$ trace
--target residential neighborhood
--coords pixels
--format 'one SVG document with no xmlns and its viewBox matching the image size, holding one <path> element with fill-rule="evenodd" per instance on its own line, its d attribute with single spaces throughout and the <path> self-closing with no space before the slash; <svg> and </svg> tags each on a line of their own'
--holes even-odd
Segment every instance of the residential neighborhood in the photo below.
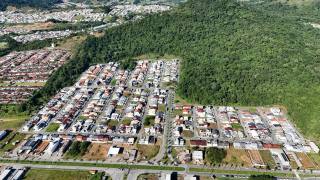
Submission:
<svg viewBox="0 0 320 180">
<path fill-rule="evenodd" d="M 227 157 L 231 156 L 234 160 L 225 160 L 228 166 L 232 165 L 240 168 L 269 169 L 287 171 L 294 169 L 306 170 L 317 167 L 307 155 L 319 153 L 319 147 L 313 142 L 304 138 L 289 121 L 286 112 L 280 107 L 242 107 L 189 104 L 178 100 L 172 101 L 174 97 L 174 85 L 179 79 L 179 59 L 171 60 L 139 60 L 132 71 L 120 69 L 120 63 L 112 62 L 92 66 L 84 72 L 73 86 L 62 88 L 43 108 L 21 127 L 19 133 L 26 134 L 23 138 L 16 142 L 14 149 L 5 153 L 4 157 L 10 159 L 39 160 L 45 161 L 72 160 L 82 159 L 89 162 L 95 160 L 107 163 L 141 163 L 162 164 L 167 163 L 157 157 L 164 157 L 168 154 L 174 165 L 187 165 L 202 166 L 206 164 L 207 149 L 214 148 L 227 150 Z M 46 60 L 54 52 L 60 56 L 67 56 L 67 52 L 59 51 L 44 51 L 36 56 Z M 23 61 L 18 58 L 20 54 L 12 54 L 0 62 L 5 65 L 10 61 L 17 63 Z M 25 59 L 35 56 L 35 52 L 29 52 Z M 4 131 L 0 137 L 4 138 L 8 135 L 8 131 Z M 75 150 L 79 146 L 86 147 L 83 151 Z M 10 79 L 10 72 L 1 78 Z M 23 79 L 31 81 L 42 81 L 39 79 Z M 168 150 L 164 149 L 168 145 Z M 237 153 L 242 155 L 237 157 Z"/>
<path fill-rule="evenodd" d="M 60 49 L 40 49 L 42 50 L 37 50 L 14 52 L 0 58 L 0 104 L 15 104 L 23 102 L 27 100 L 31 95 L 33 91 L 38 89 L 42 87 L 53 72 L 67 62 L 70 56 L 70 52 Z"/>
</svg>

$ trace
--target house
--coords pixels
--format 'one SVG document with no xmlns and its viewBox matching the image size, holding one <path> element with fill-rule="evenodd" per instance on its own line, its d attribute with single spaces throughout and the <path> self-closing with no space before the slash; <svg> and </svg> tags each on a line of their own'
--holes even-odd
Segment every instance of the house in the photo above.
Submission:
<svg viewBox="0 0 320 180">
<path fill-rule="evenodd" d="M 207 141 L 205 140 L 190 140 L 190 146 L 193 147 L 206 147 L 207 145 Z"/>
<path fill-rule="evenodd" d="M 282 170 L 289 170 L 291 168 L 289 159 L 288 157 L 282 149 L 271 149 L 270 151 L 276 163 L 279 164 Z"/>
<path fill-rule="evenodd" d="M 135 149 L 131 149 L 133 150 L 130 150 L 129 155 L 129 160 L 127 161 L 132 162 L 136 159 L 137 155 L 137 152 L 139 152 Z"/>
<path fill-rule="evenodd" d="M 5 130 L 1 131 L 0 132 L 0 140 L 4 139 L 7 135 L 9 133 Z"/>
<path fill-rule="evenodd" d="M 22 146 L 21 150 L 31 150 L 31 151 L 33 150 L 40 144 L 41 140 L 39 139 L 30 139 Z"/>
<path fill-rule="evenodd" d="M 114 146 L 110 147 L 110 148 L 107 155 L 108 157 L 112 157 L 117 155 L 121 152 L 121 148 L 116 146 Z"/>
<path fill-rule="evenodd" d="M 201 161 L 199 162 L 203 161 L 204 158 L 203 151 L 193 151 L 192 154 L 192 160 L 197 161 Z"/>
<path fill-rule="evenodd" d="M 309 144 L 310 146 L 313 151 L 313 152 L 318 153 L 319 153 L 319 148 L 314 142 L 310 142 Z M 1 138 L 0 137 L 0 139 L 1 139 Z"/>
</svg>

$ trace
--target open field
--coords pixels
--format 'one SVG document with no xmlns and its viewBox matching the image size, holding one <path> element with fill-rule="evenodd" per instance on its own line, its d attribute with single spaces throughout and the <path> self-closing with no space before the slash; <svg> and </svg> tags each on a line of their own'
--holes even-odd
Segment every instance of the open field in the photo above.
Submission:
<svg viewBox="0 0 320 180">
<path fill-rule="evenodd" d="M 137 179 L 140 180 L 146 180 L 144 179 L 151 180 L 159 180 L 159 174 L 142 174 L 140 175 L 139 175 Z"/>
<path fill-rule="evenodd" d="M 320 154 L 312 153 L 311 153 L 307 155 L 311 158 L 309 159 L 313 159 L 312 160 L 317 167 L 318 168 L 320 168 Z"/>
<path fill-rule="evenodd" d="M 90 174 L 89 171 L 80 171 L 62 170 L 58 170 L 40 169 L 31 169 L 26 173 L 25 178 L 27 180 L 70 180 L 75 180 L 73 179 L 82 180 L 90 179 L 95 175 Z"/>
<path fill-rule="evenodd" d="M 49 124 L 49 125 L 46 130 L 46 132 L 56 132 L 58 129 L 60 125 L 57 123 L 53 123 Z"/>
<path fill-rule="evenodd" d="M 26 136 L 23 134 L 11 132 L 6 138 L 0 141 L 0 145 L 4 145 L 2 146 L 4 147 L 0 148 L 0 155 L 1 155 L 6 152 L 9 151 L 13 150 L 14 148 L 18 146 Z"/>
<path fill-rule="evenodd" d="M 271 172 L 266 172 L 248 171 L 230 170 L 211 169 L 200 168 L 189 168 L 190 172 L 205 172 L 216 173 L 233 174 L 250 175 L 268 175 L 280 177 L 295 177 L 294 174 L 290 173 Z"/>
<path fill-rule="evenodd" d="M 45 82 L 16 82 L 15 85 L 20 86 L 44 86 L 45 84 Z"/>
<path fill-rule="evenodd" d="M 188 105 L 191 103 L 181 97 L 177 94 L 175 94 L 174 101 L 174 103 L 184 105 Z"/>
<path fill-rule="evenodd" d="M 105 160 L 107 158 L 107 154 L 109 149 L 111 146 L 111 144 L 93 143 L 92 143 L 88 149 L 89 149 L 83 157 L 84 159 L 89 160 Z"/>
<path fill-rule="evenodd" d="M 298 158 L 301 162 L 303 167 L 306 169 L 314 169 L 316 167 L 312 160 L 310 159 L 312 158 L 307 157 L 309 156 L 304 153 L 296 153 L 296 154 Z"/>
<path fill-rule="evenodd" d="M 66 38 L 61 41 L 58 45 L 59 48 L 65 49 L 73 51 L 75 51 L 80 44 L 86 40 L 87 36 L 85 35 L 76 35 L 78 36 L 73 36 L 70 38 Z"/>
<path fill-rule="evenodd" d="M 15 28 L 22 29 L 30 31 L 37 30 L 48 30 L 53 28 L 54 27 L 54 23 L 50 22 L 42 22 L 44 23 L 39 23 L 23 24 L 19 24 L 11 26 L 9 27 L 11 28 Z"/>
<path fill-rule="evenodd" d="M 250 157 L 253 164 L 253 165 L 257 164 L 259 165 L 263 165 L 264 163 L 264 162 L 258 150 L 249 150 L 247 151 L 249 155 L 249 157 Z"/>
<path fill-rule="evenodd" d="M 263 150 L 259 151 L 263 161 L 266 165 L 268 167 L 271 169 L 273 169 L 277 166 L 276 165 L 269 150 Z"/>
<path fill-rule="evenodd" d="M 16 130 L 21 127 L 24 123 L 29 117 L 26 115 L 9 115 L 11 116 L 6 116 L 0 117 L 0 130 L 10 129 L 15 130 Z"/>
<path fill-rule="evenodd" d="M 228 149 L 227 150 L 227 154 L 225 158 L 223 159 L 223 163 L 226 163 L 235 165 L 248 167 L 252 167 L 252 164 L 249 156 L 246 150 L 234 149 L 235 148 L 230 148 Z"/>
<path fill-rule="evenodd" d="M 117 168 L 134 169 L 141 169 L 160 170 L 180 171 L 184 171 L 186 169 L 182 167 L 170 166 L 163 166 L 143 165 L 139 165 L 119 164 L 109 164 L 95 163 L 75 162 L 65 162 L 51 161 L 53 162 L 45 161 L 40 161 L 20 160 L 8 160 L 0 159 L 0 162 L 5 163 L 16 163 L 23 164 L 27 166 L 29 164 L 48 165 L 54 165 L 69 166 L 73 166 L 92 167 L 113 168 Z"/>
<path fill-rule="evenodd" d="M 2 49 L 6 49 L 8 47 L 8 43 L 6 42 L 0 42 L 0 51 Z"/>
<path fill-rule="evenodd" d="M 157 155 L 159 151 L 160 147 L 159 145 L 149 146 L 151 145 L 142 145 L 138 144 L 137 147 L 142 159 L 144 159 L 149 160 Z"/>
</svg>

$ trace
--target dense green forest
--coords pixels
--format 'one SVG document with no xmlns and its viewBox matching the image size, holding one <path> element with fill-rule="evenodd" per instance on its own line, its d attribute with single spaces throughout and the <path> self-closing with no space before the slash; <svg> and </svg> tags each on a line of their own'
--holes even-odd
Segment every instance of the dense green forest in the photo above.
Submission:
<svg viewBox="0 0 320 180">
<path fill-rule="evenodd" d="M 0 10 L 5 10 L 7 6 L 11 6 L 20 7 L 28 6 L 36 8 L 49 8 L 58 3 L 60 3 L 63 1 L 61 0 L 1 0 L 0 3 Z"/>
<path fill-rule="evenodd" d="M 148 16 L 140 21 L 128 23 L 124 25 L 107 30 L 105 36 L 98 38 L 91 37 L 79 47 L 78 52 L 72 60 L 53 74 L 44 88 L 33 96 L 29 102 L 23 105 L 23 109 L 30 110 L 44 103 L 62 87 L 73 84 L 80 74 L 92 64 L 111 61 L 116 61 L 149 53 L 153 53 L 161 55 L 171 54 L 182 58 L 181 80 L 178 87 L 178 94 L 191 102 L 198 102 L 203 104 L 228 105 L 267 105 L 278 104 L 287 107 L 290 115 L 302 132 L 311 137 L 319 138 L 320 116 L 320 63 L 320 31 L 307 24 L 303 19 L 309 20 L 320 13 L 316 8 L 302 16 L 303 8 L 288 5 L 278 6 L 262 4 L 242 3 L 231 0 L 191 0 L 172 11 Z M 288 15 L 280 12 L 285 7 Z M 266 6 L 272 6 L 273 8 L 262 8 Z"/>
</svg>

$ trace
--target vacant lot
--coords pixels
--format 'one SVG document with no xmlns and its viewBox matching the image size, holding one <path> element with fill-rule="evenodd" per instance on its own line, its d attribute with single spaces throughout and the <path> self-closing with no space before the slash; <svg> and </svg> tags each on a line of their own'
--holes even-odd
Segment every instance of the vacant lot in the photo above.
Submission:
<svg viewBox="0 0 320 180">
<path fill-rule="evenodd" d="M 57 170 L 39 169 L 32 169 L 28 171 L 25 177 L 26 180 L 76 180 L 86 180 L 91 179 L 94 175 L 91 174 L 87 171 L 80 171 L 62 170 Z"/>
<path fill-rule="evenodd" d="M 138 144 L 137 146 L 140 156 L 142 160 L 149 160 L 157 155 L 159 151 L 160 147 L 159 145 L 144 145 Z"/>
<path fill-rule="evenodd" d="M 314 163 L 312 162 L 311 158 L 310 158 L 304 153 L 296 153 L 297 156 L 302 164 L 302 166 L 306 169 L 312 169 L 316 167 Z"/>
<path fill-rule="evenodd" d="M 320 168 L 320 154 L 315 153 L 311 153 L 307 155 L 312 159 L 312 160 L 317 167 L 318 168 Z"/>
<path fill-rule="evenodd" d="M 54 27 L 54 23 L 50 22 L 46 22 L 42 23 L 39 23 L 25 24 L 10 26 L 12 28 L 23 29 L 32 31 L 33 30 L 48 30 Z"/>
<path fill-rule="evenodd" d="M 0 117 L 0 130 L 5 130 L 7 129 L 16 130 L 22 126 L 29 117 L 26 115 L 10 115 L 12 116 L 8 116 Z"/>
<path fill-rule="evenodd" d="M 71 145 L 69 149 L 65 155 L 65 158 L 68 159 L 79 159 L 86 154 L 87 150 L 91 143 L 87 141 L 84 142 L 74 141 Z"/>
<path fill-rule="evenodd" d="M 249 156 L 246 150 L 234 149 L 235 148 L 230 148 L 228 149 L 227 150 L 227 155 L 223 160 L 224 163 L 235 165 L 248 167 L 252 167 L 252 164 Z"/>
<path fill-rule="evenodd" d="M 0 51 L 2 49 L 6 49 L 8 47 L 8 43 L 6 42 L 0 42 Z"/>
<path fill-rule="evenodd" d="M 25 137 L 25 135 L 23 134 L 12 132 L 6 137 L 6 138 L 0 141 L 0 155 L 1 155 L 6 152 L 13 150 L 17 145 L 18 147 L 18 143 L 19 145 Z"/>
<path fill-rule="evenodd" d="M 60 125 L 57 123 L 52 123 L 47 127 L 46 132 L 56 132 L 58 129 Z"/>
<path fill-rule="evenodd" d="M 90 145 L 89 149 L 85 155 L 83 157 L 84 159 L 89 160 L 105 160 L 107 158 L 107 154 L 109 149 L 111 146 L 111 144 L 94 143 Z"/>
<path fill-rule="evenodd" d="M 276 165 L 269 150 L 262 150 L 260 151 L 259 151 L 261 156 L 264 163 L 266 164 L 267 168 L 272 169 L 273 169 L 277 166 Z"/>
<path fill-rule="evenodd" d="M 159 179 L 159 174 L 142 174 L 140 175 L 139 175 L 137 179 L 140 180 L 146 180 L 144 179 L 151 180 L 159 180 L 160 178 Z"/>
<path fill-rule="evenodd" d="M 248 150 L 249 158 L 250 156 L 253 163 L 254 164 L 260 165 L 264 165 L 264 162 L 258 150 Z"/>
</svg>

